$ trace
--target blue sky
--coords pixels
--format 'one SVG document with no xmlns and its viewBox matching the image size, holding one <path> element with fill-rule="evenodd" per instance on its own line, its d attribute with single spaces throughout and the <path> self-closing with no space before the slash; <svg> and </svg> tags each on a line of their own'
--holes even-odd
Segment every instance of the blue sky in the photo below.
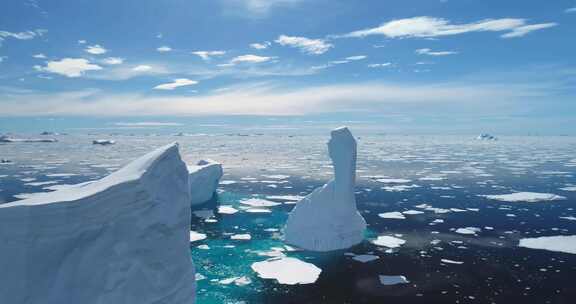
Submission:
<svg viewBox="0 0 576 304">
<path fill-rule="evenodd" d="M 16 131 L 32 120 L 37 122 L 60 120 L 62 125 L 78 125 L 91 120 L 90 126 L 126 121 L 132 122 L 230 120 L 246 117 L 256 120 L 276 119 L 298 123 L 304 121 L 362 121 L 396 132 L 436 131 L 441 132 L 475 132 L 576 134 L 576 1 L 414 0 L 229 0 L 101 1 L 27 0 L 23 1 L 3 1 L 0 5 L 0 118 L 0 128 Z"/>
</svg>

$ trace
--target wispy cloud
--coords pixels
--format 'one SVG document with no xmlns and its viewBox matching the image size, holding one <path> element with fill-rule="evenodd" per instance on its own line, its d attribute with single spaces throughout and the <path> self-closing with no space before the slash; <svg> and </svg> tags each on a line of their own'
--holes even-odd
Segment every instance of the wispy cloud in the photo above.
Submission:
<svg viewBox="0 0 576 304">
<path fill-rule="evenodd" d="M 441 105 L 463 107 L 474 104 L 482 108 L 486 108 L 486 101 L 496 101 L 500 104 L 519 101 L 527 98 L 547 96 L 546 89 L 524 85 L 443 83 L 430 85 L 402 85 L 380 82 L 342 84 L 308 87 L 288 88 L 272 83 L 266 83 L 259 85 L 241 85 L 207 95 L 191 96 L 152 96 L 136 94 L 109 94 L 96 90 L 52 94 L 26 94 L 2 96 L 5 105 L 0 109 L 0 115 L 82 115 L 121 116 L 127 113 L 134 115 L 177 115 L 186 116 L 209 115 L 303 115 L 343 111 L 362 112 L 373 112 L 376 108 L 389 106 L 419 108 L 427 106 L 434 107 Z M 42 103 L 34 102 L 43 99 Z"/>
<path fill-rule="evenodd" d="M 368 64 L 367 67 L 372 68 L 378 68 L 391 67 L 392 65 L 392 63 L 391 62 L 388 62 L 384 63 L 378 63 Z"/>
<path fill-rule="evenodd" d="M 254 49 L 260 50 L 267 49 L 271 44 L 271 42 L 267 41 L 260 43 L 254 43 L 250 44 L 250 47 Z"/>
<path fill-rule="evenodd" d="M 5 39 L 10 38 L 20 40 L 28 40 L 40 37 L 47 33 L 47 30 L 43 29 L 35 29 L 37 30 L 32 30 L 28 31 L 20 32 L 0 31 L 0 46 Z"/>
<path fill-rule="evenodd" d="M 458 52 L 454 51 L 433 51 L 429 48 L 423 48 L 415 50 L 415 53 L 419 55 L 439 56 L 444 56 L 458 54 Z"/>
<path fill-rule="evenodd" d="M 217 50 L 215 51 L 195 51 L 191 53 L 198 56 L 201 58 L 206 61 L 211 59 L 211 57 L 217 56 L 221 56 L 226 54 L 226 51 Z"/>
<path fill-rule="evenodd" d="M 85 48 L 85 52 L 95 55 L 99 55 L 107 53 L 108 50 L 101 46 L 97 44 L 95 45 L 88 46 Z"/>
<path fill-rule="evenodd" d="M 298 4 L 304 2 L 304 0 L 220 0 L 228 13 L 239 16 L 251 18 L 262 18 L 267 16 L 272 10 L 276 8 L 280 8 L 293 7 Z"/>
<path fill-rule="evenodd" d="M 110 57 L 102 59 L 102 63 L 104 64 L 111 65 L 118 65 L 123 63 L 124 61 L 124 59 L 119 57 Z"/>
<path fill-rule="evenodd" d="M 45 66 L 37 65 L 33 67 L 38 71 L 58 74 L 73 78 L 82 76 L 85 72 L 90 71 L 94 71 L 103 69 L 101 67 L 95 64 L 90 63 L 87 59 L 81 58 L 64 58 L 64 59 L 52 61 L 48 61 Z"/>
<path fill-rule="evenodd" d="M 154 89 L 159 90 L 173 90 L 179 87 L 194 85 L 198 83 L 198 81 L 192 80 L 185 78 L 177 78 L 179 79 L 174 79 L 174 81 L 169 83 L 161 84 L 154 87 Z"/>
<path fill-rule="evenodd" d="M 576 7 L 571 7 L 573 8 L 569 8 L 564 11 L 566 13 L 576 13 Z"/>
<path fill-rule="evenodd" d="M 246 55 L 243 55 L 235 57 L 230 61 L 230 64 L 249 63 L 261 63 L 269 61 L 275 58 L 273 57 L 261 56 L 250 54 Z"/>
<path fill-rule="evenodd" d="M 385 23 L 377 27 L 356 31 L 335 37 L 364 37 L 374 35 L 382 35 L 391 38 L 424 38 L 456 35 L 474 32 L 506 32 L 501 37 L 505 38 L 520 37 L 537 30 L 553 27 L 557 25 L 557 23 L 528 24 L 526 19 L 513 18 L 491 19 L 487 19 L 470 23 L 455 24 L 446 19 L 423 16 L 410 18 L 393 20 Z"/>
<path fill-rule="evenodd" d="M 324 53 L 334 46 L 322 39 L 310 39 L 305 37 L 289 36 L 285 35 L 281 35 L 274 41 L 283 46 L 287 46 L 296 48 L 300 49 L 303 53 L 313 55 L 319 55 Z"/>
<path fill-rule="evenodd" d="M 172 48 L 168 46 L 161 46 L 156 49 L 157 51 L 163 53 L 172 51 Z"/>
</svg>

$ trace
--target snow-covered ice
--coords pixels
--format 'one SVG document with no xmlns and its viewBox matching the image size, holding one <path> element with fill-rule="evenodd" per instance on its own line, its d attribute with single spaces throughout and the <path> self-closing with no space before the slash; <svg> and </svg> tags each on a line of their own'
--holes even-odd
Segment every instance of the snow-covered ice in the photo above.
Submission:
<svg viewBox="0 0 576 304">
<path fill-rule="evenodd" d="M 222 165 L 219 163 L 212 160 L 202 160 L 193 166 L 188 165 L 189 177 L 189 183 L 191 191 L 191 205 L 198 205 L 206 202 L 210 200 L 216 190 L 223 173 Z"/>
<path fill-rule="evenodd" d="M 32 198 L 0 205 L 0 238 L 2 242 L 0 253 L 0 303 L 149 303 L 192 303 L 195 297 L 195 275 L 189 252 L 190 194 L 187 171 L 175 143 L 158 149 L 135 160 L 116 172 L 99 180 L 37 195 Z"/>
<path fill-rule="evenodd" d="M 406 218 L 402 212 L 398 212 L 396 211 L 394 212 L 387 212 L 378 214 L 379 217 L 386 219 L 406 219 Z"/>
<path fill-rule="evenodd" d="M 525 192 L 518 192 L 514 193 L 497 195 L 481 195 L 481 196 L 492 200 L 496 200 L 506 202 L 538 202 L 549 201 L 562 200 L 567 199 L 563 196 L 549 193 Z"/>
<path fill-rule="evenodd" d="M 275 279 L 281 284 L 293 285 L 298 284 L 310 284 L 316 282 L 322 270 L 313 264 L 305 262 L 293 257 L 278 257 L 259 262 L 255 262 L 250 266 L 256 273 L 257 271 L 259 277 L 266 279 Z"/>
<path fill-rule="evenodd" d="M 377 239 L 373 240 L 372 243 L 379 246 L 382 246 L 390 248 L 397 248 L 401 246 L 406 243 L 406 241 L 402 239 L 391 236 L 378 236 Z"/>
<path fill-rule="evenodd" d="M 519 243 L 519 247 L 522 247 L 534 249 L 539 249 L 558 252 L 568 253 L 572 254 L 576 254 L 576 235 L 572 235 L 570 236 L 552 236 L 532 238 L 526 238 L 520 239 Z"/>
<path fill-rule="evenodd" d="M 354 191 L 356 171 L 356 141 L 349 130 L 345 127 L 335 129 L 331 133 L 331 138 L 328 144 L 330 158 L 332 159 L 334 170 L 334 178 L 322 187 L 318 188 L 296 204 L 289 216 L 285 230 L 285 242 L 308 250 L 319 251 L 327 251 L 347 248 L 363 241 L 363 234 L 367 224 L 357 210 Z"/>
</svg>

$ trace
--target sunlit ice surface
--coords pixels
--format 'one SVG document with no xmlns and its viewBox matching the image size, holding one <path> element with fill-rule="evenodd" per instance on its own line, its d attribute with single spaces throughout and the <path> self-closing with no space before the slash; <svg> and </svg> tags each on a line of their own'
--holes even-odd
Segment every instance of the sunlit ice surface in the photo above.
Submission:
<svg viewBox="0 0 576 304">
<path fill-rule="evenodd" d="M 364 242 L 349 249 L 325 253 L 301 251 L 282 242 L 282 229 L 288 214 L 298 199 L 325 183 L 332 175 L 332 167 L 327 155 L 326 135 L 246 133 L 221 134 L 139 135 L 56 135 L 57 143 L 0 143 L 0 157 L 5 160 L 0 166 L 0 204 L 70 185 L 100 178 L 156 147 L 175 141 L 180 143 L 184 160 L 191 164 L 204 157 L 223 162 L 225 172 L 217 194 L 212 201 L 193 210 L 191 230 L 207 237 L 190 242 L 191 257 L 197 266 L 198 303 L 466 303 L 476 301 L 484 303 L 518 301 L 525 303 L 567 303 L 576 296 L 573 279 L 576 275 L 576 257 L 569 249 L 559 250 L 554 238 L 534 242 L 534 238 L 576 235 L 576 137 L 501 136 L 497 141 L 476 140 L 474 136 L 395 136 L 379 134 L 362 134 L 358 136 L 357 200 L 359 209 L 369 225 Z M 302 261 L 291 264 L 295 273 L 279 274 L 277 278 L 262 278 L 252 265 L 266 260 L 292 258 Z M 95 139 L 113 139 L 117 144 L 107 146 L 93 145 Z M 322 270 L 318 277 L 308 263 Z"/>
</svg>

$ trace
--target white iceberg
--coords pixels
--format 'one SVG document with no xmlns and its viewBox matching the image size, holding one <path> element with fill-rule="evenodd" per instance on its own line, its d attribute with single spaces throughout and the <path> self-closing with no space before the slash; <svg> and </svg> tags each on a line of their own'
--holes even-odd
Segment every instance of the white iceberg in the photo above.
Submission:
<svg viewBox="0 0 576 304">
<path fill-rule="evenodd" d="M 207 202 L 213 197 L 223 173 L 222 165 L 219 163 L 212 160 L 202 160 L 193 166 L 188 166 L 189 176 L 189 183 L 191 191 L 191 205 L 198 205 Z"/>
<path fill-rule="evenodd" d="M 281 284 L 293 285 L 298 284 L 310 284 L 316 282 L 322 270 L 313 264 L 302 261 L 296 258 L 288 257 L 278 257 L 259 262 L 255 262 L 250 266 L 256 273 L 257 271 L 259 277 L 266 279 L 276 279 Z"/>
<path fill-rule="evenodd" d="M 327 251 L 347 248 L 359 243 L 363 240 L 363 235 L 366 225 L 364 218 L 358 213 L 354 193 L 356 169 L 356 142 L 350 131 L 345 126 L 332 131 L 330 140 L 328 144 L 329 154 L 334 166 L 334 178 L 322 187 L 316 189 L 310 194 L 298 202 L 290 214 L 285 229 L 285 242 L 311 251 Z"/>
<path fill-rule="evenodd" d="M 568 253 L 572 254 L 576 254 L 576 234 L 571 236 L 553 236 L 532 238 L 528 238 L 520 239 L 519 243 L 519 247 L 522 247 L 534 249 L 539 249 L 558 252 Z"/>
<path fill-rule="evenodd" d="M 372 243 L 376 245 L 391 248 L 397 248 L 405 244 L 406 242 L 405 240 L 391 236 L 378 236 L 377 239 L 373 240 Z"/>
<path fill-rule="evenodd" d="M 187 170 L 180 157 L 177 144 L 172 144 L 156 150 L 132 162 L 118 171 L 102 179 L 35 196 L 32 198 L 0 205 L 0 238 L 1 242 L 0 259 L 0 303 L 137 303 L 142 304 L 165 303 L 193 303 L 195 298 L 195 274 L 189 251 L 190 199 Z"/>
<path fill-rule="evenodd" d="M 565 200 L 566 197 L 554 194 L 548 193 L 526 192 L 518 192 L 514 193 L 497 195 L 480 195 L 488 199 L 501 201 L 506 202 L 539 202 L 546 201 Z"/>
</svg>

